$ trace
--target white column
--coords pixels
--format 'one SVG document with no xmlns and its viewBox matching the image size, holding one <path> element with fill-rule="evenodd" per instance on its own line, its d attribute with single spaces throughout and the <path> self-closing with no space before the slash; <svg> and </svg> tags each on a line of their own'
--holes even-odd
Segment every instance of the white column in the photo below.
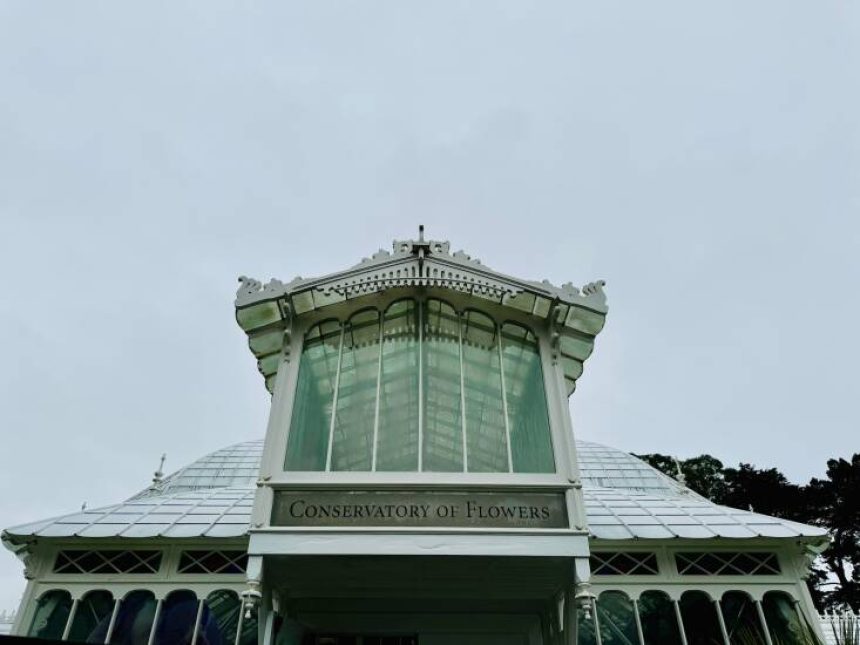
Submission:
<svg viewBox="0 0 860 645">
<path fill-rule="evenodd" d="M 683 620 L 679 604 L 677 600 L 673 599 L 672 601 L 674 606 L 679 629 L 682 643 L 682 645 L 688 645 L 688 644 L 685 632 Z"/>
<path fill-rule="evenodd" d="M 730 643 L 726 627 L 719 600 L 715 599 L 711 601 L 714 603 L 715 610 L 717 614 L 720 629 L 724 644 L 725 645 L 730 645 Z"/>
<path fill-rule="evenodd" d="M 329 437 L 329 441 L 327 449 L 327 453 L 325 470 L 330 472 L 331 468 L 332 451 L 334 436 L 339 388 L 339 384 L 341 368 L 342 354 L 346 323 L 341 326 L 341 331 L 339 344 L 337 365 L 332 403 Z"/>
<path fill-rule="evenodd" d="M 120 608 L 122 602 L 122 598 L 117 598 L 115 601 L 110 620 L 103 644 L 108 644 L 112 636 L 116 621 Z"/>
<path fill-rule="evenodd" d="M 757 599 L 755 603 L 758 615 L 764 635 L 765 640 L 767 645 L 773 645 L 766 620 L 761 603 L 761 601 Z"/>
<path fill-rule="evenodd" d="M 638 599 L 634 599 L 632 600 L 634 611 L 634 615 L 637 634 L 640 644 L 644 645 L 644 634 L 641 622 L 641 619 L 638 606 Z"/>
<path fill-rule="evenodd" d="M 61 640 L 66 640 L 68 639 L 72 624 L 79 604 L 79 599 L 75 598 L 72 603 L 67 621 L 62 635 Z"/>
<path fill-rule="evenodd" d="M 148 641 L 148 645 L 153 645 L 155 640 L 155 636 L 160 618 L 161 611 L 163 603 L 163 599 L 159 598 L 157 601 Z"/>
<path fill-rule="evenodd" d="M 204 603 L 204 599 L 202 597 L 198 602 L 198 608 L 196 614 L 194 628 L 192 637 L 191 641 L 191 645 L 195 645 L 197 641 Z"/>
</svg>

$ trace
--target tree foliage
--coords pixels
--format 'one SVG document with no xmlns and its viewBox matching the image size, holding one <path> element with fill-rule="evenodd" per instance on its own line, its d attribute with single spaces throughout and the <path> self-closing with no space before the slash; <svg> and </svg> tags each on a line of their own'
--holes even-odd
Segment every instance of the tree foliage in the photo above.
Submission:
<svg viewBox="0 0 860 645">
<path fill-rule="evenodd" d="M 851 459 L 830 459 L 827 464 L 826 479 L 813 478 L 807 485 L 792 484 L 777 468 L 760 469 L 751 464 L 741 463 L 735 468 L 726 467 L 717 459 L 707 454 L 676 462 L 672 456 L 655 453 L 637 456 L 667 475 L 676 477 L 678 465 L 689 488 L 716 503 L 723 505 L 823 527 L 827 529 L 834 540 L 812 568 L 808 581 L 813 598 L 820 609 L 850 607 L 856 611 L 860 610 L 860 454 L 854 454 Z"/>
</svg>

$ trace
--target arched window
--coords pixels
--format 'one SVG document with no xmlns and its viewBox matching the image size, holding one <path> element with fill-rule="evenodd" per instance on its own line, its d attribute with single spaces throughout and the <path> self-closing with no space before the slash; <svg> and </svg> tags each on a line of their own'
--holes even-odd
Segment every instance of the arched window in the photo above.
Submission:
<svg viewBox="0 0 860 645">
<path fill-rule="evenodd" d="M 60 640 L 63 636 L 68 619 L 72 604 L 71 596 L 68 591 L 60 590 L 51 590 L 42 595 L 38 601 L 31 626 L 28 632 L 28 636 L 35 638 L 50 640 Z"/>
<path fill-rule="evenodd" d="M 514 472 L 543 473 L 555 472 L 549 422 L 541 363 L 537 339 L 531 331 L 519 325 L 507 323 L 502 327 L 501 339 L 507 410 Z"/>
<path fill-rule="evenodd" d="M 286 460 L 286 470 L 318 471 L 326 469 L 333 399 L 335 390 L 341 334 L 341 327 L 337 321 L 329 320 L 320 323 L 311 328 L 306 335 L 299 368 L 298 388 L 295 394 Z"/>
<path fill-rule="evenodd" d="M 228 590 L 218 590 L 209 594 L 205 600 L 198 632 L 197 645 L 231 645 L 235 642 L 241 614 L 241 601 L 235 592 Z"/>
<path fill-rule="evenodd" d="M 197 598 L 193 591 L 185 590 L 178 590 L 170 593 L 163 602 L 155 632 L 154 644 L 159 645 L 191 645 L 197 616 L 198 606 Z"/>
<path fill-rule="evenodd" d="M 68 639 L 73 642 L 98 643 L 104 643 L 114 606 L 114 599 L 111 593 L 105 590 L 95 590 L 87 593 L 79 600 L 72 623 Z"/>
<path fill-rule="evenodd" d="M 597 602 L 597 613 L 602 645 L 631 645 L 639 643 L 639 639 L 635 619 L 633 603 L 622 591 L 606 591 L 601 593 Z"/>
<path fill-rule="evenodd" d="M 687 591 L 681 597 L 680 606 L 686 638 L 688 645 L 712 645 L 716 643 L 724 643 L 717 613 L 717 606 L 707 594 L 701 591 Z"/>
<path fill-rule="evenodd" d="M 423 466 L 425 470 L 439 472 L 463 472 L 465 448 L 462 419 L 462 390 L 459 319 L 455 310 L 447 303 L 432 299 L 424 303 L 422 327 L 422 383 L 424 391 L 423 404 Z"/>
<path fill-rule="evenodd" d="M 762 630 L 761 623 L 755 603 L 748 594 L 738 591 L 731 591 L 724 594 L 720 602 L 720 606 L 728 637 L 731 645 L 745 645 L 749 643 L 764 643 L 765 639 Z"/>
<path fill-rule="evenodd" d="M 110 639 L 110 645 L 144 645 L 148 643 L 157 604 L 152 592 L 144 590 L 137 590 L 131 592 L 121 599 L 118 613 Z"/>
<path fill-rule="evenodd" d="M 419 331 L 418 308 L 415 301 L 407 299 L 392 303 L 384 313 L 382 327 L 382 345 L 380 361 L 378 420 L 378 433 L 374 469 L 382 471 L 417 471 L 419 458 Z"/>
<path fill-rule="evenodd" d="M 319 323 L 307 332 L 300 362 L 285 463 L 287 471 L 387 471 L 552 473 L 555 469 L 549 420 L 538 341 L 530 330 L 513 322 L 500 326 L 487 314 L 470 308 L 460 314 L 443 301 L 403 299 L 390 304 L 384 312 L 366 308 L 355 313 L 342 326 L 333 320 Z"/>
<path fill-rule="evenodd" d="M 681 645 L 682 641 L 676 613 L 674 603 L 665 592 L 657 591 L 646 591 L 639 598 L 637 603 L 645 645 Z"/>
<path fill-rule="evenodd" d="M 796 602 L 784 592 L 767 592 L 762 603 L 769 632 L 774 643 L 798 644 L 812 642 L 812 630 L 799 612 Z"/>
</svg>

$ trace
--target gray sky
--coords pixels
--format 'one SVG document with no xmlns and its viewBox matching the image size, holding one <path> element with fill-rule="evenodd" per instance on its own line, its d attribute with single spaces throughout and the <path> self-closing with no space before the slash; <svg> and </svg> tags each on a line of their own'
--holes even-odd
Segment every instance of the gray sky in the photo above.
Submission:
<svg viewBox="0 0 860 645">
<path fill-rule="evenodd" d="M 637 452 L 656 451 L 778 467 L 797 482 L 822 473 L 826 458 L 858 451 L 860 284 L 860 5 L 850 0 L 759 0 L 602 2 L 217 2 L 2 2 L 0 6 L 0 335 L 0 527 L 119 501 L 147 484 L 163 450 L 171 471 L 213 449 L 264 434 L 268 398 L 231 309 L 238 274 L 287 279 L 341 269 L 425 224 L 430 237 L 446 239 L 504 273 L 556 282 L 607 279 L 610 317 L 571 404 L 577 435 Z M 18 561 L 0 552 L 0 609 L 16 607 L 23 585 Z"/>
</svg>

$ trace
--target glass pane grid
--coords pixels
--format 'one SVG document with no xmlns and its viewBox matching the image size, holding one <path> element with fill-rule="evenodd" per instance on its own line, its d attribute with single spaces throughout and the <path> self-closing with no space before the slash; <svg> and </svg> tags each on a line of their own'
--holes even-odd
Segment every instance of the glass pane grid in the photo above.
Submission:
<svg viewBox="0 0 860 645">
<path fill-rule="evenodd" d="M 500 328 L 492 318 L 474 309 L 458 313 L 447 303 L 432 299 L 420 302 L 404 298 L 382 311 L 366 309 L 353 314 L 342 326 L 331 320 L 312 328 L 305 337 L 285 462 L 286 470 L 329 471 L 529 472 L 550 474 L 555 468 L 538 341 L 529 329 L 509 322 Z M 321 370 L 322 343 L 325 336 L 333 340 Z"/>
</svg>

